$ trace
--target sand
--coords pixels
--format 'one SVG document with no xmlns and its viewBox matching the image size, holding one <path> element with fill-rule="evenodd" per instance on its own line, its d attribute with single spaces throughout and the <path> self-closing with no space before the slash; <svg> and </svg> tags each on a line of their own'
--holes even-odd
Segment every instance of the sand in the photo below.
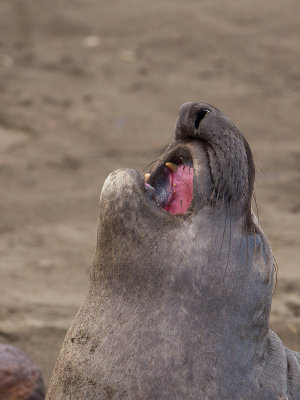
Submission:
<svg viewBox="0 0 300 400">
<path fill-rule="evenodd" d="M 299 30 L 300 1 L 294 0 L 269 0 L 261 1 L 172 0 L 143 2 L 136 0 L 112 0 L 108 2 L 92 0 L 0 0 L 0 169 L 1 198 L 0 203 L 0 341 L 18 346 L 28 352 L 41 368 L 47 384 L 65 333 L 86 292 L 89 270 L 95 245 L 99 195 L 105 177 L 116 168 L 131 167 L 145 172 L 154 155 L 171 138 L 179 105 L 187 101 L 206 101 L 221 109 L 238 125 L 252 147 L 257 167 L 256 192 L 260 221 L 271 243 L 278 265 L 278 282 L 273 301 L 271 325 L 289 347 L 300 352 L 300 226 L 299 222 L 300 204 L 300 128 L 299 109 L 300 105 Z"/>
</svg>

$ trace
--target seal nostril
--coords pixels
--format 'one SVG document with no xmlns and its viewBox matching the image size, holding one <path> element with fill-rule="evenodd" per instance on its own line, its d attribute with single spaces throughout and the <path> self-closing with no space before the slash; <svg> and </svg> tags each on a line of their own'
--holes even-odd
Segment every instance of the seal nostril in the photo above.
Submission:
<svg viewBox="0 0 300 400">
<path fill-rule="evenodd" d="M 198 130 L 199 128 L 200 123 L 203 118 L 204 118 L 206 114 L 210 112 L 208 109 L 201 109 L 197 110 L 195 122 L 195 129 Z"/>
</svg>

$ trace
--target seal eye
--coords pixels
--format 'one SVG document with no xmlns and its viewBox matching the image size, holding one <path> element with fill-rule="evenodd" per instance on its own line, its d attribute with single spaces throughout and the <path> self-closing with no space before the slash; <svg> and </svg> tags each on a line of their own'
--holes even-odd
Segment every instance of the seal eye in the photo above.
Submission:
<svg viewBox="0 0 300 400">
<path fill-rule="evenodd" d="M 164 210 L 172 214 L 185 214 L 189 208 L 191 204 L 193 196 L 193 166 L 191 161 L 180 158 L 179 163 L 167 162 L 162 166 L 153 180 L 151 179 L 153 185 L 145 184 L 154 188 L 156 201 Z M 148 175 L 145 179 L 149 179 Z"/>
</svg>

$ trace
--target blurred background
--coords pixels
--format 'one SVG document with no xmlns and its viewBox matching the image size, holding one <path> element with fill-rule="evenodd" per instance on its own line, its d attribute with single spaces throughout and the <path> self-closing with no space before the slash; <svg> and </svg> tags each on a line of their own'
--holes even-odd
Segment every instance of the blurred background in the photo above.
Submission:
<svg viewBox="0 0 300 400">
<path fill-rule="evenodd" d="M 155 0 L 144 2 L 136 0 L 0 0 L 0 186 L 0 342 L 13 344 L 27 351 L 41 368 L 47 384 L 66 331 L 84 297 L 87 288 L 89 269 L 95 246 L 99 195 L 104 179 L 113 169 L 130 167 L 143 171 L 158 150 L 165 145 L 173 133 L 178 107 L 185 101 L 206 101 L 225 112 L 243 132 L 253 151 L 257 167 L 256 192 L 260 221 L 270 241 L 279 267 L 278 282 L 273 301 L 271 325 L 288 346 L 300 352 L 300 173 L 300 45 L 300 2 L 296 0 L 228 0 L 224 2 L 213 0 Z"/>
</svg>

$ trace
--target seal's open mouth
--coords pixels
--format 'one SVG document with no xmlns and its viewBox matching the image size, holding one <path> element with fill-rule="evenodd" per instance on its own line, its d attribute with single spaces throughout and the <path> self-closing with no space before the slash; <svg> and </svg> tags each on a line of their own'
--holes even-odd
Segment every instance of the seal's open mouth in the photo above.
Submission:
<svg viewBox="0 0 300 400">
<path fill-rule="evenodd" d="M 156 203 L 166 211 L 172 214 L 185 214 L 189 208 L 191 204 L 193 196 L 193 165 L 190 159 L 182 157 L 178 157 L 172 162 L 165 162 L 150 179 L 150 174 L 145 174 L 145 183 L 146 187 L 154 189 L 155 193 Z"/>
</svg>

